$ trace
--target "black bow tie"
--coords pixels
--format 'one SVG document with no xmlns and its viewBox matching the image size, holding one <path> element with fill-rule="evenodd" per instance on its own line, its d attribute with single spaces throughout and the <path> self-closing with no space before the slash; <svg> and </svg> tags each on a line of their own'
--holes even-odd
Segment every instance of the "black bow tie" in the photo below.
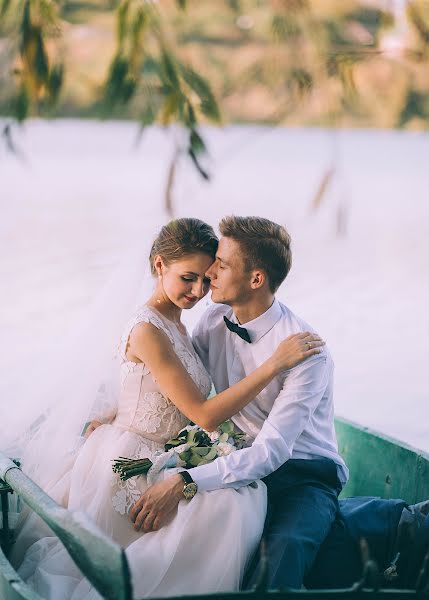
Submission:
<svg viewBox="0 0 429 600">
<path fill-rule="evenodd" d="M 247 342 L 251 344 L 251 340 L 248 331 L 244 328 L 232 322 L 225 316 L 224 317 L 224 321 L 228 329 L 232 332 L 236 333 L 241 338 Z"/>
</svg>

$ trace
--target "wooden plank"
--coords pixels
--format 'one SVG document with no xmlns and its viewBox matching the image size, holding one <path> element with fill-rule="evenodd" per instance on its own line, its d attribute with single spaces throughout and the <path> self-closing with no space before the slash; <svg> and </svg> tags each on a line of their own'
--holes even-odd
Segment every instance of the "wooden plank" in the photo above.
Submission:
<svg viewBox="0 0 429 600">
<path fill-rule="evenodd" d="M 384 498 L 401 498 L 412 504 L 429 498 L 429 456 L 423 452 L 366 428 L 342 419 L 336 419 L 336 428 L 340 454 L 342 455 L 350 471 L 350 480 L 343 491 L 342 496 L 378 496 Z"/>
<path fill-rule="evenodd" d="M 96 527 L 84 513 L 76 511 L 69 511 L 60 506 L 39 487 L 32 481 L 11 461 L 0 452 L 0 476 L 44 521 L 60 539 L 76 564 L 104 598 L 114 600 L 129 600 L 132 596 L 129 570 L 124 550 Z"/>
<path fill-rule="evenodd" d="M 0 596 L 1 600 L 43 600 L 38 594 L 25 584 L 10 564 L 0 548 Z"/>
</svg>

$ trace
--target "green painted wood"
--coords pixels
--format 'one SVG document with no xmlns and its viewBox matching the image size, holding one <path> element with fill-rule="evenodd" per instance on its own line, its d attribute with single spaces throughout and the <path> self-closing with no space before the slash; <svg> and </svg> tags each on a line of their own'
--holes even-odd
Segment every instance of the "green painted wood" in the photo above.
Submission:
<svg viewBox="0 0 429 600">
<path fill-rule="evenodd" d="M 132 597 L 129 571 L 124 551 L 119 545 L 115 543 L 96 527 L 84 513 L 76 511 L 69 511 L 60 506 L 39 487 L 32 481 L 9 459 L 0 452 L 0 478 L 8 484 L 43 520 L 60 539 L 68 551 L 73 560 L 102 596 L 108 600 L 128 600 Z"/>
<path fill-rule="evenodd" d="M 40 596 L 24 583 L 10 564 L 0 548 L 0 596 L 1 600 L 43 600 Z"/>
<path fill-rule="evenodd" d="M 350 479 L 343 492 L 342 496 L 378 496 L 384 498 L 401 498 L 412 504 L 429 498 L 429 455 L 421 451 L 401 443 L 393 439 L 346 420 L 337 418 L 336 427 L 339 449 L 350 471 Z"/>
<path fill-rule="evenodd" d="M 359 495 L 379 496 L 386 498 L 402 498 L 408 502 L 413 503 L 429 498 L 429 455 L 346 420 L 337 418 L 336 425 L 339 449 L 350 470 L 350 479 L 342 495 L 346 496 Z M 61 539 L 76 563 L 106 599 L 127 600 L 131 597 L 128 568 L 123 550 L 100 532 L 83 514 L 71 513 L 60 507 L 28 478 L 10 461 L 0 453 L 0 476 L 33 508 Z M 198 597 L 202 599 L 215 598 L 227 600 L 250 595 L 254 600 L 271 600 L 275 597 L 284 600 L 292 600 L 305 593 L 305 600 L 323 600 L 345 598 L 364 600 L 370 595 L 371 600 L 409 600 L 411 593 L 414 598 L 429 600 L 429 595 L 397 590 L 375 592 L 336 590 L 257 593 L 242 592 L 238 594 L 221 594 Z M 0 550 L 0 600 L 41 600 L 20 579 Z M 199 600 L 194 595 L 188 600 Z"/>
</svg>

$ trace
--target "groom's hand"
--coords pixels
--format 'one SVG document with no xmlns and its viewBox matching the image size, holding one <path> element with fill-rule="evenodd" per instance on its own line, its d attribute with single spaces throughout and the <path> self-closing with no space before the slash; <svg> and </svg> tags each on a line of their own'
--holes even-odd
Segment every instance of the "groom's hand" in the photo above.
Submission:
<svg viewBox="0 0 429 600">
<path fill-rule="evenodd" d="M 169 521 L 176 509 L 179 502 L 183 497 L 183 480 L 181 476 L 176 474 L 163 481 L 155 484 L 146 490 L 139 500 L 133 506 L 130 512 L 130 516 L 136 531 L 142 530 L 146 533 L 152 531 L 158 530 Z"/>
</svg>

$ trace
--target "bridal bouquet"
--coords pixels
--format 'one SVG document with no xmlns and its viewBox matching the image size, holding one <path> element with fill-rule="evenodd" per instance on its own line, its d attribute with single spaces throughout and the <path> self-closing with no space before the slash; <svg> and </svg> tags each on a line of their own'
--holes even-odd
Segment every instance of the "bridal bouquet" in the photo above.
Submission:
<svg viewBox="0 0 429 600">
<path fill-rule="evenodd" d="M 235 431 L 233 421 L 227 420 L 220 425 L 214 432 L 208 432 L 195 425 L 190 425 L 181 430 L 177 436 L 166 443 L 164 452 L 160 451 L 155 455 L 154 462 L 148 458 L 134 459 L 121 457 L 113 461 L 112 469 L 124 481 L 132 477 L 154 471 L 158 473 L 161 469 L 180 467 L 188 469 L 211 462 L 220 456 L 225 456 L 236 450 L 244 447 L 246 435 L 240 432 Z"/>
</svg>

